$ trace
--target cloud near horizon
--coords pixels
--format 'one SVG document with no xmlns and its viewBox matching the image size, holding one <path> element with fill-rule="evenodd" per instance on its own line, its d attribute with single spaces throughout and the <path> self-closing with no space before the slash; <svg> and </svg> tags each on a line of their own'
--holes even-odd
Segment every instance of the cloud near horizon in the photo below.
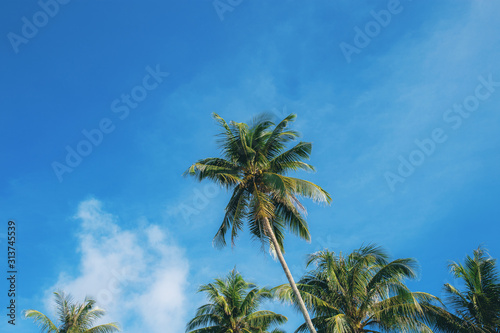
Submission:
<svg viewBox="0 0 500 333">
<path fill-rule="evenodd" d="M 123 331 L 174 332 L 184 331 L 186 301 L 185 290 L 187 286 L 188 262 L 182 249 L 173 243 L 172 239 L 164 229 L 145 220 L 141 221 L 137 230 L 126 230 L 117 225 L 117 217 L 104 211 L 100 200 L 90 199 L 80 203 L 75 217 L 81 224 L 78 248 L 80 258 L 78 276 L 71 276 L 66 273 L 61 273 L 58 282 L 46 293 L 51 293 L 55 290 L 61 290 L 72 295 L 76 301 L 81 302 L 87 295 L 96 299 L 97 305 L 108 312 L 102 322 L 119 322 Z M 48 297 L 48 302 L 52 302 L 52 298 Z"/>
</svg>

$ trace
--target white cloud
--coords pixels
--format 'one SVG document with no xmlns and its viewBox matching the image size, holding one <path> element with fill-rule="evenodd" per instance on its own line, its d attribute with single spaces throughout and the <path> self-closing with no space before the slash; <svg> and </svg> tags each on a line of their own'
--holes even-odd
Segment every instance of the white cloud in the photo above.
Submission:
<svg viewBox="0 0 500 333">
<path fill-rule="evenodd" d="M 49 292 L 59 289 L 72 294 L 75 300 L 81 302 L 87 294 L 96 299 L 99 306 L 107 310 L 105 322 L 116 321 L 120 323 L 124 332 L 130 331 L 155 332 L 179 332 L 184 330 L 186 320 L 185 315 L 186 302 L 185 291 L 187 285 L 188 263 L 181 248 L 177 247 L 164 229 L 157 225 L 142 221 L 138 230 L 124 230 L 116 223 L 117 217 L 103 211 L 101 201 L 91 199 L 81 203 L 75 218 L 81 221 L 81 226 L 79 250 L 80 255 L 79 268 L 79 275 L 75 277 L 63 273 L 56 284 Z"/>
</svg>

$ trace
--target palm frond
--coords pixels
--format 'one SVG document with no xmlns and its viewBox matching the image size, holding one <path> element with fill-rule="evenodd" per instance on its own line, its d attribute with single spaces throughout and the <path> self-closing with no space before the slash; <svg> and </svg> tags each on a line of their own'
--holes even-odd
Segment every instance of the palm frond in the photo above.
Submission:
<svg viewBox="0 0 500 333">
<path fill-rule="evenodd" d="M 265 310 L 257 311 L 249 315 L 245 318 L 252 327 L 259 327 L 266 328 L 274 326 L 283 324 L 287 322 L 287 317 L 284 316 L 271 311 Z"/>
<path fill-rule="evenodd" d="M 199 181 L 206 179 L 212 180 L 212 181 L 225 188 L 230 188 L 242 182 L 240 177 L 238 168 L 233 164 L 223 159 L 215 158 L 207 158 L 199 161 L 192 165 L 184 172 L 183 176 L 193 176 Z"/>
<path fill-rule="evenodd" d="M 291 114 L 281 121 L 268 136 L 267 141 L 263 150 L 263 154 L 265 155 L 268 160 L 270 160 L 279 154 L 285 147 L 286 143 L 293 140 L 299 136 L 299 133 L 291 130 L 285 131 L 290 122 L 293 122 L 296 118 L 296 114 Z"/>
<path fill-rule="evenodd" d="M 234 189 L 234 190 L 230 200 L 225 210 L 225 215 L 222 223 L 213 239 L 213 243 L 215 247 L 222 247 L 226 245 L 225 236 L 229 229 L 231 229 L 231 244 L 234 245 L 236 239 L 239 231 L 243 228 L 243 219 L 245 218 L 248 204 L 248 193 L 243 187 L 239 186 Z"/>
<path fill-rule="evenodd" d="M 57 308 L 58 318 L 60 322 L 67 322 L 70 316 L 70 304 L 72 301 L 71 296 L 65 294 L 65 293 L 61 291 L 57 291 L 53 293 L 54 295 L 55 302 L 57 306 Z"/>
<path fill-rule="evenodd" d="M 121 331 L 118 325 L 118 323 L 107 323 L 109 324 L 104 324 L 93 327 L 83 332 L 86 333 L 109 333 Z"/>
<path fill-rule="evenodd" d="M 330 204 L 332 200 L 328 192 L 327 192 L 319 186 L 311 182 L 297 178 L 287 177 L 293 184 L 292 192 L 296 194 L 303 197 L 309 198 L 316 202 Z"/>
<path fill-rule="evenodd" d="M 297 236 L 309 242 L 311 239 L 309 230 L 308 225 L 306 221 L 299 210 L 295 205 L 295 196 L 281 197 L 277 197 L 277 196 L 272 199 L 274 199 L 273 204 L 275 208 L 275 215 L 279 217 L 283 222 L 287 230 L 291 232 Z"/>
<path fill-rule="evenodd" d="M 286 151 L 275 157 L 269 161 L 269 170 L 276 173 L 283 174 L 289 171 L 295 171 L 299 170 L 314 171 L 314 167 L 308 164 L 303 162 L 304 159 L 309 159 L 312 149 L 312 144 L 308 142 L 299 142 L 298 144 Z"/>
<path fill-rule="evenodd" d="M 39 327 L 42 332 L 53 333 L 58 333 L 59 331 L 57 327 L 54 324 L 47 316 L 40 312 L 36 310 L 27 310 L 23 312 L 26 319 L 27 318 L 33 319 L 34 323 Z"/>
</svg>

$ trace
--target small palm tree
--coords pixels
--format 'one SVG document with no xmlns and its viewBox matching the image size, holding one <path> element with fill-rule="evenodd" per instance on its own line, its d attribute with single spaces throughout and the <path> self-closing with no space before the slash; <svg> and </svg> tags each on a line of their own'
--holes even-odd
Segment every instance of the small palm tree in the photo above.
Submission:
<svg viewBox="0 0 500 333">
<path fill-rule="evenodd" d="M 370 244 L 354 251 L 347 256 L 326 250 L 315 253 L 309 256 L 307 266 L 315 264 L 316 268 L 308 272 L 298 283 L 298 287 L 308 307 L 315 316 L 312 320 L 320 333 L 402 332 L 432 332 L 430 326 L 430 318 L 426 314 L 435 310 L 430 302 L 439 300 L 434 296 L 426 293 L 416 292 L 411 292 L 404 283 L 405 278 L 415 278 L 415 260 L 408 258 L 389 261 L 386 253 L 380 248 Z M 282 285 L 273 289 L 277 297 L 284 301 L 295 303 L 295 298 L 288 285 Z M 295 332 L 306 332 L 307 328 L 304 323 Z"/>
<path fill-rule="evenodd" d="M 224 279 L 217 279 L 212 283 L 201 286 L 198 291 L 206 294 L 210 303 L 199 307 L 194 318 L 187 324 L 186 332 L 196 333 L 268 333 L 270 328 L 284 323 L 288 320 L 285 316 L 269 311 L 264 310 L 258 311 L 259 305 L 263 300 L 272 298 L 271 292 L 265 288 L 258 288 L 256 285 L 246 282 L 240 274 L 233 269 Z M 283 332 L 276 328 L 275 327 L 271 333 Z"/>
<path fill-rule="evenodd" d="M 448 315 L 447 320 L 441 320 L 439 327 L 442 332 L 468 332 L 487 333 L 500 332 L 500 279 L 496 264 L 496 260 L 490 257 L 484 249 L 479 248 L 473 251 L 473 257 L 467 256 L 463 264 L 454 262 L 449 265 L 453 277 L 460 280 L 463 284 L 465 290 L 461 291 L 450 284 L 444 284 L 444 290 L 447 296 L 445 301 L 456 313 Z"/>
<path fill-rule="evenodd" d="M 71 297 L 61 292 L 54 292 L 55 300 L 57 307 L 59 325 L 57 326 L 44 314 L 36 310 L 26 310 L 24 314 L 26 318 L 31 318 L 43 332 L 52 333 L 108 333 L 120 331 L 117 323 L 111 323 L 93 326 L 93 323 L 104 315 L 105 311 L 95 306 L 95 300 L 86 297 L 83 304 L 73 303 Z"/>
<path fill-rule="evenodd" d="M 316 333 L 282 253 L 283 249 L 284 232 L 286 229 L 306 240 L 311 240 L 307 224 L 303 216 L 305 209 L 299 201 L 298 197 L 307 197 L 317 201 L 330 203 L 331 199 L 328 193 L 320 187 L 308 181 L 287 176 L 289 172 L 300 170 L 313 171 L 314 167 L 302 161 L 309 158 L 312 147 L 311 143 L 301 141 L 286 151 L 286 145 L 298 137 L 298 133 L 287 128 L 290 122 L 294 121 L 296 117 L 293 113 L 276 125 L 265 115 L 255 119 L 251 127 L 244 123 L 227 122 L 214 112 L 214 117 L 222 127 L 220 144 L 223 158 L 208 158 L 200 160 L 191 166 L 185 174 L 193 176 L 199 180 L 208 179 L 228 189 L 232 189 L 232 195 L 226 208 L 223 221 L 214 238 L 214 245 L 224 246 L 226 234 L 230 232 L 232 245 L 243 227 L 244 221 L 248 221 L 251 234 L 264 243 L 269 242 L 270 249 L 278 258 L 290 284 L 296 295 L 300 309 L 311 332 Z"/>
</svg>

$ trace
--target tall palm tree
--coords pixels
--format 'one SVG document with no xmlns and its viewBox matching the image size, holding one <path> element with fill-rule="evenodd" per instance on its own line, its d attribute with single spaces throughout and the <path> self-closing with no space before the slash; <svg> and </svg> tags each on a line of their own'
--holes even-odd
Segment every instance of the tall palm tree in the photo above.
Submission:
<svg viewBox="0 0 500 333">
<path fill-rule="evenodd" d="M 449 316 L 448 320 L 442 320 L 438 326 L 443 332 L 468 332 L 487 333 L 500 332 L 500 279 L 496 264 L 496 260 L 490 257 L 484 249 L 480 248 L 473 251 L 473 257 L 467 256 L 463 264 L 454 262 L 449 265 L 453 277 L 460 280 L 465 290 L 461 291 L 450 284 L 445 284 L 444 289 L 446 296 L 446 304 L 450 306 L 455 312 Z"/>
<path fill-rule="evenodd" d="M 185 174 L 193 176 L 200 180 L 208 179 L 232 191 L 232 195 L 226 208 L 224 219 L 214 238 L 214 243 L 217 247 L 226 245 L 225 235 L 230 231 L 233 244 L 246 219 L 252 236 L 264 242 L 269 242 L 270 249 L 278 258 L 290 284 L 297 296 L 300 308 L 311 332 L 316 333 L 306 308 L 301 299 L 290 271 L 282 254 L 285 228 L 309 242 L 310 236 L 307 224 L 303 216 L 306 208 L 298 201 L 298 196 L 307 197 L 319 202 L 332 202 L 329 194 L 320 187 L 308 181 L 287 176 L 288 172 L 300 170 L 313 171 L 314 167 L 302 161 L 309 158 L 312 147 L 311 143 L 301 141 L 287 151 L 287 144 L 298 137 L 298 132 L 288 129 L 288 124 L 296 119 L 293 113 L 276 125 L 265 115 L 256 118 L 250 126 L 244 123 L 232 122 L 228 123 L 218 115 L 212 114 L 222 128 L 219 142 L 222 153 L 222 158 L 208 158 L 200 160 L 191 166 Z"/>
<path fill-rule="evenodd" d="M 57 307 L 59 325 L 57 326 L 44 314 L 36 310 L 26 310 L 24 314 L 26 318 L 31 318 L 43 332 L 52 333 L 107 333 L 120 331 L 117 323 L 111 323 L 93 326 L 93 323 L 104 315 L 105 311 L 97 307 L 94 300 L 90 298 L 85 298 L 83 304 L 73 303 L 71 297 L 61 292 L 54 292 L 55 300 Z"/>
<path fill-rule="evenodd" d="M 308 259 L 307 266 L 315 264 L 316 268 L 306 273 L 298 283 L 298 287 L 308 307 L 315 316 L 312 320 L 319 333 L 404 332 L 432 332 L 430 319 L 426 314 L 435 310 L 431 303 L 438 300 L 435 296 L 425 293 L 410 291 L 403 281 L 408 278 L 415 278 L 415 260 L 408 258 L 389 261 L 386 253 L 379 247 L 370 245 L 364 246 L 346 256 L 325 250 L 311 254 Z M 284 301 L 295 303 L 296 299 L 287 284 L 277 287 L 273 290 L 278 298 Z M 295 332 L 305 332 L 308 328 L 303 324 Z"/>
<path fill-rule="evenodd" d="M 210 303 L 199 307 L 194 318 L 187 324 L 186 332 L 196 333 L 268 333 L 270 328 L 284 323 L 288 320 L 285 316 L 269 311 L 264 310 L 258 311 L 260 304 L 263 300 L 272 298 L 271 292 L 266 288 L 260 288 L 253 284 L 246 282 L 240 274 L 233 269 L 224 279 L 217 279 L 212 283 L 201 286 L 198 291 L 206 294 Z M 275 327 L 270 333 L 278 333 L 282 331 Z"/>
</svg>

